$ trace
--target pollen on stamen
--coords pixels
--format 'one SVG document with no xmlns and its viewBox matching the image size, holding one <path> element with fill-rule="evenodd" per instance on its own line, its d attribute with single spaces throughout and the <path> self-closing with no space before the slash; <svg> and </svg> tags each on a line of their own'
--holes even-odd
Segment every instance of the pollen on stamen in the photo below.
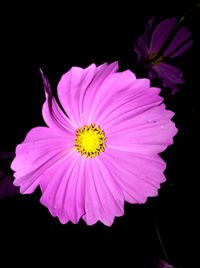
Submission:
<svg viewBox="0 0 200 268">
<path fill-rule="evenodd" d="M 150 64 L 153 66 L 160 64 L 159 63 L 164 61 L 164 59 L 163 55 L 162 55 L 157 58 L 158 52 L 155 52 L 151 53 L 148 57 L 148 61 L 150 61 Z"/>
<path fill-rule="evenodd" d="M 78 151 L 82 156 L 93 158 L 97 156 L 102 152 L 104 152 L 106 144 L 106 138 L 103 130 L 98 126 L 94 124 L 90 124 L 89 126 L 84 126 L 76 130 L 76 132 L 75 147 L 72 149 Z"/>
</svg>

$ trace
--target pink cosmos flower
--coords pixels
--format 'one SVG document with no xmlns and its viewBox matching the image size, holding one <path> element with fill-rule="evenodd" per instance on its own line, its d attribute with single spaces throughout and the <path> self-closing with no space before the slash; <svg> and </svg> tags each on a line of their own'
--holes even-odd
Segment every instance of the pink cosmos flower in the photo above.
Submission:
<svg viewBox="0 0 200 268">
<path fill-rule="evenodd" d="M 141 63 L 146 63 L 146 65 L 149 69 L 149 78 L 152 79 L 156 78 L 160 78 L 164 87 L 171 88 L 174 94 L 178 89 L 176 84 L 182 84 L 185 82 L 181 70 L 167 63 L 171 59 L 175 57 L 179 56 L 188 50 L 191 46 L 193 42 L 191 39 L 191 32 L 184 26 L 180 27 L 176 34 L 163 54 L 158 57 L 157 56 L 162 46 L 168 37 L 170 33 L 176 24 L 177 23 L 176 18 L 170 18 L 163 21 L 157 25 L 155 30 L 153 26 L 154 18 L 152 18 L 148 23 L 146 27 L 145 32 L 138 40 L 137 44 L 135 46 L 135 51 L 138 57 L 138 61 Z"/>
<path fill-rule="evenodd" d="M 52 215 L 58 217 L 62 224 L 69 222 L 77 223 L 81 216 L 89 226 L 99 221 L 109 226 L 113 223 L 114 217 L 124 215 L 124 201 L 131 203 L 144 203 L 149 196 L 156 196 L 161 183 L 165 181 L 164 170 L 166 165 L 159 155 L 169 145 L 173 143 L 173 137 L 177 131 L 174 123 L 170 120 L 173 116 L 173 112 L 166 110 L 159 93 L 161 89 L 155 88 L 150 88 L 150 81 L 146 79 L 137 79 L 131 71 L 117 72 L 118 64 L 104 64 L 98 67 L 94 63 L 85 69 L 74 67 L 62 76 L 57 89 L 58 97 L 63 109 L 61 109 L 52 95 L 47 78 L 42 73 L 45 90 L 46 100 L 43 106 L 43 117 L 48 127 L 35 127 L 27 135 L 23 143 L 19 144 L 16 149 L 16 156 L 11 166 L 14 171 L 15 180 L 14 184 L 20 187 L 21 194 L 31 194 L 39 184 L 42 192 L 41 203 L 47 207 Z"/>
</svg>

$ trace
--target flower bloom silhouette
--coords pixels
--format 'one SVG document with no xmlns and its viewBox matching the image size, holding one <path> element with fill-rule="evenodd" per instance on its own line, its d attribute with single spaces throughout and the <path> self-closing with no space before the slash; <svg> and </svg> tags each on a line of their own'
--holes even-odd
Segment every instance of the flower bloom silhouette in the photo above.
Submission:
<svg viewBox="0 0 200 268">
<path fill-rule="evenodd" d="M 46 98 L 42 111 L 44 119 L 48 127 L 35 127 L 27 135 L 23 143 L 19 144 L 16 149 L 16 157 L 12 163 L 11 167 L 15 172 L 15 185 L 20 186 L 21 193 L 28 194 L 32 193 L 39 184 L 42 192 L 41 203 L 45 205 L 53 216 L 57 216 L 63 225 L 69 221 L 76 223 L 82 217 L 88 225 L 95 224 L 98 220 L 109 226 L 113 223 L 114 217 L 124 215 L 124 201 L 131 203 L 144 203 L 149 196 L 156 196 L 161 183 L 165 181 L 164 170 L 166 165 L 159 155 L 167 146 L 173 143 L 173 137 L 177 131 L 174 123 L 170 120 L 173 116 L 173 112 L 166 110 L 159 93 L 161 89 L 155 88 L 150 88 L 150 81 L 146 79 L 137 79 L 131 71 L 117 72 L 118 63 L 104 64 L 98 67 L 94 63 L 85 69 L 74 67 L 61 77 L 57 90 L 58 96 L 62 109 L 57 103 L 51 92 L 48 80 L 42 72 Z"/>
<path fill-rule="evenodd" d="M 184 25 L 179 29 L 164 52 L 164 53 L 158 56 L 158 54 L 162 46 L 168 37 L 170 33 L 176 24 L 176 18 L 170 18 L 163 21 L 159 24 L 157 26 L 154 31 L 153 25 L 154 19 L 153 17 L 148 23 L 146 27 L 145 32 L 138 40 L 137 44 L 135 46 L 135 51 L 138 57 L 138 61 L 145 64 L 149 69 L 149 78 L 152 79 L 157 78 L 161 78 L 163 86 L 172 89 L 172 93 L 175 93 L 178 89 L 176 84 L 182 84 L 185 82 L 181 70 L 167 63 L 171 59 L 175 57 L 179 56 L 188 50 L 191 46 L 193 42 L 191 39 L 191 32 Z"/>
</svg>

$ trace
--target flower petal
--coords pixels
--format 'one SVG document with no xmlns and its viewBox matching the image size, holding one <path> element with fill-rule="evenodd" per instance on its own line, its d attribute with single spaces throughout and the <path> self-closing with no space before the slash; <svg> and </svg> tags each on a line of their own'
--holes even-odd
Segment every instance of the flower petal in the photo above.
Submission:
<svg viewBox="0 0 200 268">
<path fill-rule="evenodd" d="M 189 40 L 188 38 L 187 42 L 183 42 L 185 43 L 183 44 L 176 50 L 172 52 L 169 56 L 169 58 L 173 58 L 178 56 L 182 54 L 188 50 L 193 44 L 193 40 Z"/>
<path fill-rule="evenodd" d="M 113 126 L 110 131 L 107 135 L 107 147 L 115 149 L 122 151 L 133 152 L 144 154 L 155 153 L 159 153 L 165 150 L 167 146 L 173 143 L 173 136 L 178 132 L 174 124 L 170 119 L 175 115 L 170 111 L 165 110 L 165 105 L 162 105 L 157 106 L 153 107 L 149 106 L 144 106 L 145 110 L 140 109 L 141 113 L 136 114 L 135 116 L 132 114 L 129 119 L 124 120 L 122 116 L 112 122 Z"/>
<path fill-rule="evenodd" d="M 139 37 L 137 44 L 134 49 L 137 54 L 138 58 L 138 62 L 140 62 L 147 58 L 150 54 L 148 40 L 150 36 L 154 19 L 153 17 L 151 20 L 149 20 L 147 24 L 145 29 L 145 33 Z"/>
<path fill-rule="evenodd" d="M 122 101 L 124 104 L 125 102 L 123 99 L 133 93 L 129 93 L 135 89 L 136 90 L 141 88 L 141 81 L 137 80 L 135 76 L 131 71 L 127 70 L 127 71 L 116 73 L 111 75 L 106 81 L 99 89 L 96 93 L 96 95 L 91 106 L 90 113 L 90 121 L 94 122 L 97 124 L 101 124 L 104 119 L 113 109 L 112 104 L 114 104 L 118 101 Z"/>
<path fill-rule="evenodd" d="M 161 183 L 165 181 L 165 177 L 163 173 L 166 166 L 163 160 L 157 155 L 145 155 L 111 149 L 107 148 L 102 158 L 104 165 L 109 169 L 116 181 L 122 189 L 124 193 L 125 201 L 132 203 L 142 203 L 146 202 L 147 197 L 154 196 L 158 195 L 158 189 Z"/>
<path fill-rule="evenodd" d="M 173 266 L 164 261 L 160 259 L 157 259 L 155 262 L 155 268 L 175 268 L 175 266 Z"/>
<path fill-rule="evenodd" d="M 119 186 L 113 178 L 112 173 L 105 166 L 102 161 L 98 157 L 93 159 L 86 159 L 86 172 L 87 180 L 85 196 L 85 214 L 83 217 L 87 224 L 91 225 L 95 223 L 99 220 L 108 226 L 112 225 L 115 216 L 119 216 L 123 215 L 123 209 L 124 199 L 123 194 Z"/>
<path fill-rule="evenodd" d="M 178 56 L 182 54 L 191 47 L 191 46 L 193 42 L 190 37 L 191 37 L 191 32 L 186 28 L 188 27 L 181 27 L 181 28 L 176 34 L 173 39 L 164 53 L 164 57 L 170 57 L 172 58 Z"/>
<path fill-rule="evenodd" d="M 154 31 L 152 35 L 150 46 L 150 49 L 151 53 L 156 52 L 158 52 L 165 41 L 169 35 L 169 34 L 175 25 L 176 23 L 176 18 L 171 18 L 167 19 L 158 24 Z"/>
<path fill-rule="evenodd" d="M 43 117 L 46 123 L 49 127 L 56 132 L 65 132 L 63 133 L 70 132 L 74 132 L 74 127 L 73 129 L 72 124 L 69 119 L 60 108 L 56 101 L 51 92 L 50 86 L 48 80 L 41 70 L 39 71 L 41 71 L 44 87 L 46 99 L 42 110 Z"/>
<path fill-rule="evenodd" d="M 15 179 L 13 184 L 20 187 L 21 193 L 32 193 L 39 184 L 40 178 L 44 171 L 54 164 L 59 159 L 65 156 L 68 152 L 72 150 L 73 146 L 73 137 L 69 135 L 64 136 L 64 135 L 55 134 L 52 130 L 46 127 L 38 127 L 31 130 L 28 134 L 23 143 L 18 145 L 16 149 L 16 156 L 11 165 L 11 168 L 15 171 L 14 175 Z"/>
<path fill-rule="evenodd" d="M 114 63 L 110 65 L 105 64 L 98 67 L 94 64 L 90 65 L 88 68 L 84 69 L 76 67 L 73 67 L 70 71 L 63 75 L 58 85 L 58 96 L 61 103 L 66 112 L 73 123 L 74 128 L 79 128 L 86 124 L 86 125 L 91 124 L 88 121 L 90 111 L 90 107 L 97 90 L 106 78 L 112 73 L 116 71 L 118 67 L 118 63 Z"/>
<path fill-rule="evenodd" d="M 134 79 L 132 73 L 128 71 L 123 73 L 122 79 L 116 86 L 115 90 L 109 90 L 109 88 L 113 88 L 112 83 L 107 85 L 107 93 L 103 98 L 103 103 L 98 105 L 94 113 L 94 121 L 101 126 L 107 135 L 121 122 L 123 122 L 159 104 L 162 102 L 162 98 L 158 94 L 161 90 L 157 88 L 150 88 L 150 81 L 147 79 Z M 130 79 L 132 74 L 132 80 Z M 106 93 L 106 87 L 105 90 Z"/>
<path fill-rule="evenodd" d="M 148 74 L 149 79 L 151 80 L 157 78 L 157 72 L 156 74 L 155 70 L 151 69 L 149 69 Z"/>
<path fill-rule="evenodd" d="M 180 69 L 177 68 L 171 65 L 164 63 L 160 63 L 152 68 L 157 72 L 159 78 L 163 81 L 163 85 L 166 87 L 168 87 L 170 85 L 182 84 L 186 82 L 184 81 L 183 77 L 183 74 Z"/>
<path fill-rule="evenodd" d="M 43 194 L 41 198 L 41 203 L 47 207 L 53 216 L 57 216 L 63 225 L 69 221 L 77 223 L 82 215 L 85 213 L 84 206 L 84 194 L 85 180 L 84 171 L 85 159 L 80 157 L 80 155 L 74 152 L 69 154 L 50 169 L 44 172 L 43 177 L 41 180 L 41 186 Z"/>
</svg>

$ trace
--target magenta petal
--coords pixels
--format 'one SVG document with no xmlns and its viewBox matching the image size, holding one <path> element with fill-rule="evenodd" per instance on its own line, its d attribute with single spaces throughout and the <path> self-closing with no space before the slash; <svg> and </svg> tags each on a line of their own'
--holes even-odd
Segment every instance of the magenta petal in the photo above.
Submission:
<svg viewBox="0 0 200 268">
<path fill-rule="evenodd" d="M 46 99 L 42 110 L 43 117 L 47 125 L 53 129 L 51 130 L 54 130 L 58 132 L 65 132 L 63 133 L 69 132 L 67 133 L 71 132 L 71 134 L 74 130 L 72 126 L 72 124 L 69 119 L 61 110 L 59 106 L 56 101 L 51 92 L 50 86 L 48 80 L 41 70 L 41 72 L 43 80 L 44 87 Z"/>
<path fill-rule="evenodd" d="M 155 261 L 155 268 L 175 268 L 175 267 L 160 259 L 159 259 Z"/>
<path fill-rule="evenodd" d="M 84 93 L 87 89 L 93 78 L 95 74 L 96 69 L 96 65 L 92 63 L 88 68 L 84 69 L 78 67 L 74 67 L 69 71 L 65 74 L 62 77 L 58 85 L 58 96 L 61 103 L 66 112 L 73 123 L 74 124 L 74 128 L 78 128 L 85 124 L 82 120 L 81 115 L 82 111 L 80 109 L 79 104 L 82 100 Z"/>
<path fill-rule="evenodd" d="M 135 45 L 134 50 L 137 55 L 137 59 L 140 64 L 146 57 L 147 59 L 147 53 L 145 48 L 145 53 L 139 46 Z M 149 56 L 149 53 L 148 54 Z"/>
<path fill-rule="evenodd" d="M 193 42 L 190 38 L 191 36 L 191 32 L 186 28 L 188 27 L 181 27 L 181 29 L 177 32 L 175 36 L 168 47 L 164 53 L 165 58 L 166 57 L 171 56 L 169 57 L 174 57 L 178 56 L 182 54 L 190 48 Z M 183 43 L 187 40 L 189 40 L 185 43 Z"/>
<path fill-rule="evenodd" d="M 13 184 L 20 187 L 21 193 L 29 193 L 33 192 L 40 182 L 40 178 L 44 171 L 54 164 L 57 161 L 61 158 L 65 156 L 68 152 L 72 150 L 73 144 L 73 137 L 69 136 L 65 136 L 57 135 L 50 129 L 45 127 L 39 127 L 31 130 L 28 134 L 23 143 L 17 146 L 16 151 L 16 156 L 11 164 L 11 168 L 15 171 L 14 175 L 15 179 Z"/>
<path fill-rule="evenodd" d="M 94 108 L 95 109 L 97 104 L 97 106 L 101 104 L 102 100 L 98 98 L 98 92 L 102 90 L 100 89 L 105 86 L 103 85 L 106 84 L 108 79 L 118 70 L 118 62 L 115 62 L 111 64 L 110 65 L 106 64 L 99 66 L 91 84 L 90 85 L 88 91 L 86 92 L 84 100 L 83 105 L 84 114 L 86 114 L 85 119 L 85 124 L 88 125 L 94 122 L 93 109 Z"/>
<path fill-rule="evenodd" d="M 150 80 L 157 78 L 157 74 L 153 69 L 149 69 L 148 76 Z"/>
<path fill-rule="evenodd" d="M 173 58 L 179 56 L 188 50 L 193 44 L 193 40 L 189 40 L 185 43 L 183 44 L 185 45 L 181 45 L 179 49 L 175 50 L 173 53 L 169 55 L 169 58 Z"/>
<path fill-rule="evenodd" d="M 125 72 L 112 74 L 99 89 L 96 93 L 95 99 L 94 100 L 91 106 L 90 113 L 90 115 L 91 121 L 97 123 L 95 124 L 100 124 L 110 111 L 112 111 L 111 105 L 121 98 L 122 98 L 122 101 L 127 92 L 130 92 L 132 88 L 133 90 L 135 84 L 139 83 L 134 74 L 130 71 L 123 71 Z"/>
<path fill-rule="evenodd" d="M 90 124 L 90 109 L 94 99 L 99 87 L 110 74 L 116 71 L 118 67 L 118 63 L 114 63 L 110 65 L 105 64 L 98 67 L 94 64 L 90 65 L 88 68 L 84 69 L 76 67 L 73 67 L 70 71 L 63 75 L 58 85 L 58 93 L 59 99 L 67 114 L 74 124 L 74 128 L 78 128 L 86 124 L 86 125 Z"/>
<path fill-rule="evenodd" d="M 171 19 L 167 19 L 158 24 L 158 25 L 155 29 L 152 35 L 151 41 L 150 48 L 151 53 L 156 52 L 158 52 L 168 36 L 171 31 L 175 25 L 176 23 L 176 18 L 169 18 Z"/>
<path fill-rule="evenodd" d="M 146 24 L 145 32 L 138 40 L 137 45 L 135 45 L 135 51 L 138 57 L 138 62 L 140 62 L 148 57 L 150 53 L 149 48 L 148 40 L 151 33 L 153 23 L 154 19 L 153 17 L 152 19 L 148 21 L 147 26 Z"/>
<path fill-rule="evenodd" d="M 84 169 L 84 158 L 80 158 L 80 156 L 76 153 L 71 153 L 55 165 L 55 166 L 44 172 L 44 176 L 41 180 L 41 186 L 43 193 L 40 202 L 47 207 L 53 216 L 57 216 L 63 225 L 69 221 L 77 223 L 82 215 L 85 213 L 84 206 L 84 190 L 85 184 Z"/>
<path fill-rule="evenodd" d="M 133 153 L 111 149 L 107 148 L 105 153 L 102 158 L 104 165 L 109 169 L 116 181 L 122 189 L 124 193 L 125 201 L 132 203 L 142 203 L 146 202 L 147 198 L 151 196 L 156 196 L 161 183 L 165 181 L 165 177 L 163 173 L 166 166 L 163 160 L 157 155 L 146 155 Z"/>
<path fill-rule="evenodd" d="M 162 79 L 163 83 L 164 86 L 180 84 L 183 84 L 185 82 L 183 78 L 183 73 L 177 68 L 171 65 L 164 63 L 160 63 L 160 64 L 155 66 L 154 69 L 157 73 L 159 78 Z"/>
<path fill-rule="evenodd" d="M 118 122 L 107 135 L 107 147 L 115 149 L 122 151 L 133 152 L 144 154 L 155 153 L 159 153 L 165 150 L 167 146 L 173 143 L 173 137 L 178 132 L 174 124 L 170 119 L 173 117 L 173 112 L 165 110 L 165 105 L 160 105 L 152 108 L 150 107 L 144 111 L 144 110 L 139 114 L 130 118 L 129 120 L 122 120 L 120 123 Z M 112 123 L 115 124 L 115 121 Z"/>
<path fill-rule="evenodd" d="M 114 179 L 112 174 L 109 169 L 105 167 L 104 163 L 99 158 L 94 159 L 86 159 L 86 170 L 85 174 L 87 178 L 85 193 L 85 214 L 83 218 L 89 226 L 95 223 L 99 220 L 108 226 L 112 225 L 115 216 L 119 216 L 123 215 L 123 209 L 124 199 L 122 191 L 117 183 Z"/>
<path fill-rule="evenodd" d="M 158 105 L 162 102 L 162 98 L 157 94 L 161 91 L 156 88 L 150 88 L 149 80 L 145 79 L 137 79 L 134 84 L 130 85 L 129 87 L 125 88 L 123 92 L 116 93 L 113 97 L 108 100 L 107 106 L 103 106 L 100 113 L 99 111 L 98 123 L 102 126 L 108 136 L 113 130 L 114 132 L 116 127 L 121 123 L 128 122 L 129 119 L 133 118 L 149 109 L 154 106 Z M 123 95 L 126 93 L 126 96 Z M 107 98 L 110 95 L 108 94 Z"/>
</svg>

